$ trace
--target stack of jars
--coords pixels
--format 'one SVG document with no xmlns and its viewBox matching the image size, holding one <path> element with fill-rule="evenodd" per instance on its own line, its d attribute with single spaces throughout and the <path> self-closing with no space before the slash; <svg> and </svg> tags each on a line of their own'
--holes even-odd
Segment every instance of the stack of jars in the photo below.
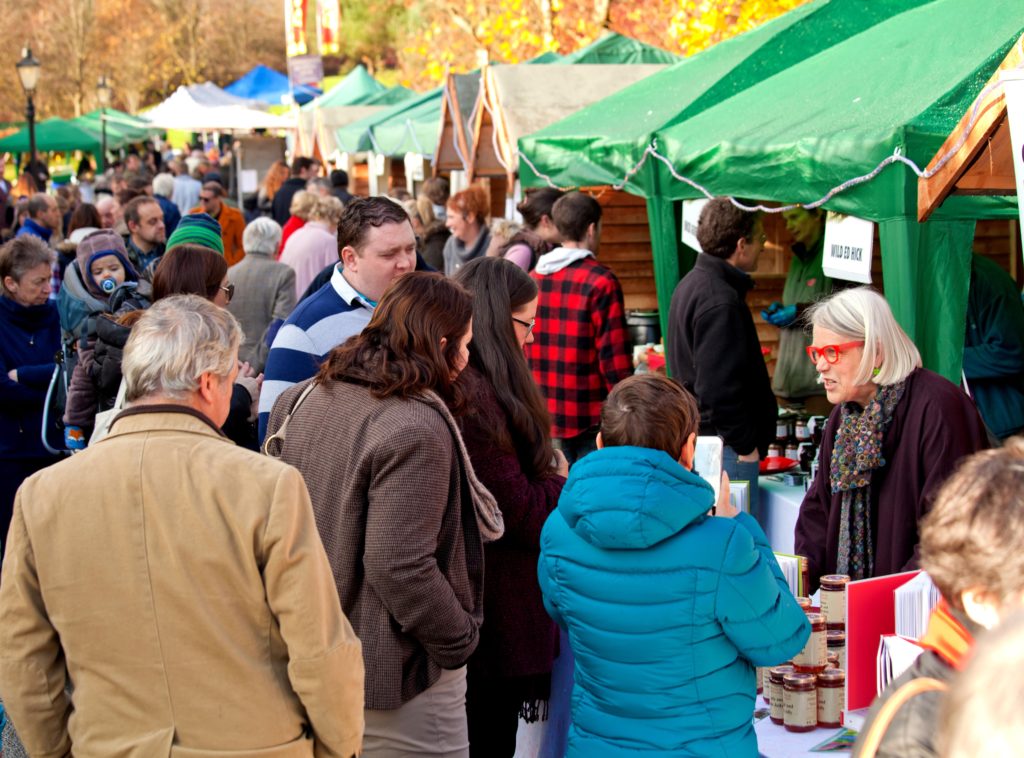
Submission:
<svg viewBox="0 0 1024 758">
<path fill-rule="evenodd" d="M 841 727 L 845 690 L 845 592 L 849 577 L 844 575 L 830 575 L 821 578 L 821 612 L 812 609 L 809 598 L 796 598 L 807 614 L 811 627 L 811 633 L 803 650 L 788 664 L 760 670 L 759 682 L 765 701 L 770 705 L 770 717 L 773 723 L 782 725 L 790 732 L 808 732 L 818 727 L 835 728 Z"/>
</svg>

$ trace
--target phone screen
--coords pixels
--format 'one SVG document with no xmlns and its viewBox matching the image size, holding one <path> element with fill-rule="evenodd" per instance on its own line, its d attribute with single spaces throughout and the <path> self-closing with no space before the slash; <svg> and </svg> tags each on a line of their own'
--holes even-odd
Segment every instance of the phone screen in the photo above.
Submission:
<svg viewBox="0 0 1024 758">
<path fill-rule="evenodd" d="M 714 491 L 716 504 L 720 493 L 723 459 L 723 440 L 718 436 L 699 436 L 696 441 L 694 461 L 694 472 L 710 484 Z"/>
</svg>

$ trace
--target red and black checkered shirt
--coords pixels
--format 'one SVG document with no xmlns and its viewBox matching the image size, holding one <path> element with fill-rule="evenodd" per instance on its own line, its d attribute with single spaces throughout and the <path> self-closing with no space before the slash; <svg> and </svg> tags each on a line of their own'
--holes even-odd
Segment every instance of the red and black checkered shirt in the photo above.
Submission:
<svg viewBox="0 0 1024 758">
<path fill-rule="evenodd" d="M 546 399 L 552 419 L 552 436 L 556 438 L 572 438 L 599 423 L 602 404 L 614 384 L 632 374 L 632 363 L 629 355 L 622 288 L 614 274 L 590 256 L 547 276 L 532 272 L 540 291 L 533 343 L 525 347 L 534 377 Z"/>
</svg>

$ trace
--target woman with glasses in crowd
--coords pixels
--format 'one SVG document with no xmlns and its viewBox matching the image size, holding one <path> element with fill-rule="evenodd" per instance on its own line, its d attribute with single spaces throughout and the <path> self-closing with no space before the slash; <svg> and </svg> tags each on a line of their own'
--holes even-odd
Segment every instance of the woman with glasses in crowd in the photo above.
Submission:
<svg viewBox="0 0 1024 758">
<path fill-rule="evenodd" d="M 532 341 L 538 298 L 537 286 L 525 271 L 507 259 L 488 257 L 474 259 L 461 268 L 454 278 L 473 294 L 473 333 L 468 366 L 459 381 L 465 388 L 472 411 L 462 419 L 463 434 L 478 478 L 495 496 L 507 529 L 503 538 L 485 547 L 486 587 L 480 645 L 470 661 L 467 700 L 471 756 L 510 758 L 515 752 L 519 716 L 529 722 L 538 721 L 549 699 L 552 664 L 558 650 L 558 632 L 544 608 L 537 577 L 541 530 L 548 515 L 555 509 L 569 469 L 563 453 L 552 450 L 549 417 L 545 402 L 525 360 L 524 345 Z"/>
<path fill-rule="evenodd" d="M 825 428 L 818 459 L 819 468 L 802 504 L 795 531 L 795 552 L 808 558 L 813 587 L 822 575 L 838 573 L 857 579 L 896 573 L 916 568 L 919 538 L 918 527 L 939 487 L 961 458 L 988 446 L 985 426 L 968 396 L 948 380 L 924 368 L 917 348 L 896 321 L 884 297 L 866 286 L 840 292 L 810 307 L 807 318 L 813 327 L 812 345 L 806 349 L 819 374 L 829 402 L 835 405 Z"/>
</svg>

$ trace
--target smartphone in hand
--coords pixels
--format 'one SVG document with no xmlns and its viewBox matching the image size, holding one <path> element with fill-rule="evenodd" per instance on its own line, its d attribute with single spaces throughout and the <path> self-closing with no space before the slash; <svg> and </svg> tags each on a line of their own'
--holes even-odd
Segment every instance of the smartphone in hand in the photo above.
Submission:
<svg viewBox="0 0 1024 758">
<path fill-rule="evenodd" d="M 713 487 L 716 503 L 719 497 L 722 475 L 724 442 L 720 436 L 697 436 L 693 466 L 693 471 Z"/>
</svg>

